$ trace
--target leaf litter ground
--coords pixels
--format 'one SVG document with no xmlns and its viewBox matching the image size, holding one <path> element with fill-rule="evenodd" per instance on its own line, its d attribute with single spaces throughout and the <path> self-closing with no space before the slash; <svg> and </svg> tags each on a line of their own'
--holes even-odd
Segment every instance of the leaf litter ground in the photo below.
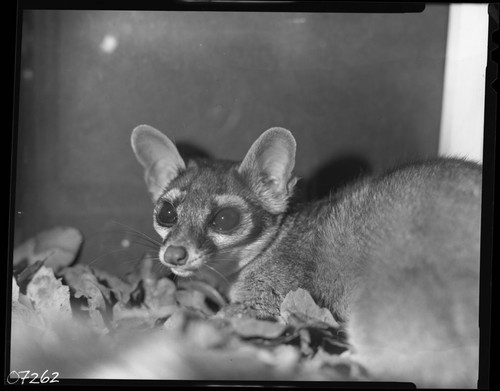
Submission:
<svg viewBox="0 0 500 391">
<path fill-rule="evenodd" d="M 122 279 L 105 271 L 85 265 L 70 266 L 73 260 L 67 253 L 76 252 L 83 240 L 70 229 L 58 228 L 42 235 L 43 247 L 43 255 L 26 257 L 14 256 L 15 279 L 13 277 L 11 370 L 57 371 L 61 378 L 166 379 L 199 380 L 257 380 L 346 381 L 367 380 L 364 371 L 346 357 L 348 347 L 339 326 L 328 309 L 318 307 L 307 291 L 301 289 L 288 293 L 281 306 L 281 322 L 276 322 L 254 319 L 241 314 L 229 318 L 215 315 L 225 301 L 216 290 L 202 282 L 193 281 L 177 284 L 168 277 L 159 277 L 152 272 L 153 260 L 146 256 L 139 267 Z"/>
</svg>

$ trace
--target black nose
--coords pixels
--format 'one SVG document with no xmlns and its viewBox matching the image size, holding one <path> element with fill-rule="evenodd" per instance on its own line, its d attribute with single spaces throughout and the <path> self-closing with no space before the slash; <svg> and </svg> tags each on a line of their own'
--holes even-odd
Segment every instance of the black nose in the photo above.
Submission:
<svg viewBox="0 0 500 391">
<path fill-rule="evenodd" d="M 164 261 L 171 264 L 178 265 L 183 265 L 186 263 L 188 256 L 187 250 L 183 247 L 182 246 L 178 246 L 170 245 L 166 250 L 164 254 Z"/>
</svg>

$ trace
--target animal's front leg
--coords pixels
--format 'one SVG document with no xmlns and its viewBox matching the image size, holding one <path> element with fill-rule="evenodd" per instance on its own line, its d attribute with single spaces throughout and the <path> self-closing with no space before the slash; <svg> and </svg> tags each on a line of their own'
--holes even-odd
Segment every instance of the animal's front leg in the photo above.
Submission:
<svg viewBox="0 0 500 391">
<path fill-rule="evenodd" d="M 221 309 L 219 316 L 224 317 L 243 316 L 266 320 L 278 320 L 280 315 L 280 305 L 284 296 L 272 286 L 269 280 L 262 278 L 268 273 L 260 269 L 256 269 L 240 276 L 232 285 L 228 292 L 229 304 Z"/>
<path fill-rule="evenodd" d="M 216 317 L 221 318 L 246 317 L 254 318 L 264 320 L 277 320 L 279 313 L 271 310 L 265 306 L 259 305 L 256 303 L 230 303 L 221 309 L 216 315 Z"/>
</svg>

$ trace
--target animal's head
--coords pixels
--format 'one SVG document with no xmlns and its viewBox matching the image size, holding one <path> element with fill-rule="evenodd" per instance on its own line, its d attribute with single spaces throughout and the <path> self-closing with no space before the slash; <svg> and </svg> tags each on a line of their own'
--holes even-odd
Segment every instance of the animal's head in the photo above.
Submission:
<svg viewBox="0 0 500 391">
<path fill-rule="evenodd" d="M 284 128 L 272 128 L 264 132 L 252 145 L 241 163 L 224 160 L 193 160 L 186 163 L 181 157 L 174 143 L 161 132 L 147 125 L 140 125 L 132 131 L 132 147 L 139 162 L 144 167 L 146 184 L 154 202 L 154 228 L 162 238 L 162 245 L 159 252 L 160 261 L 167 266 L 177 275 L 185 277 L 200 273 L 222 274 L 226 277 L 238 270 L 253 259 L 266 244 L 282 214 L 286 211 L 293 188 L 297 180 L 292 173 L 294 167 L 296 143 L 291 133 Z"/>
</svg>

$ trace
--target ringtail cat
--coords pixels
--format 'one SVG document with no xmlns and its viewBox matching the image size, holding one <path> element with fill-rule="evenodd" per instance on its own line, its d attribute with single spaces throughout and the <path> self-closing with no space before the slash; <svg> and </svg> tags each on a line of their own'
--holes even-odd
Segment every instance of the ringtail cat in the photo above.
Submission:
<svg viewBox="0 0 500 391">
<path fill-rule="evenodd" d="M 480 165 L 462 160 L 443 158 L 399 168 L 377 178 L 365 179 L 326 199 L 299 206 L 291 205 L 290 201 L 297 179 L 294 175 L 296 143 L 290 131 L 277 127 L 267 130 L 255 141 L 242 161 L 204 160 L 184 162 L 172 140 L 159 131 L 145 124 L 133 129 L 131 141 L 136 157 L 145 170 L 145 179 L 154 203 L 154 227 L 163 240 L 158 259 L 178 276 L 203 279 L 217 286 L 229 299 L 230 304 L 221 311 L 231 314 L 246 309 L 259 318 L 278 318 L 281 302 L 287 293 L 300 287 L 309 291 L 318 304 L 329 309 L 345 329 L 351 349 L 351 358 L 364 366 L 374 378 L 386 381 L 408 381 L 422 387 L 477 387 L 479 344 L 478 312 L 479 298 L 480 227 L 482 170 Z"/>
</svg>

